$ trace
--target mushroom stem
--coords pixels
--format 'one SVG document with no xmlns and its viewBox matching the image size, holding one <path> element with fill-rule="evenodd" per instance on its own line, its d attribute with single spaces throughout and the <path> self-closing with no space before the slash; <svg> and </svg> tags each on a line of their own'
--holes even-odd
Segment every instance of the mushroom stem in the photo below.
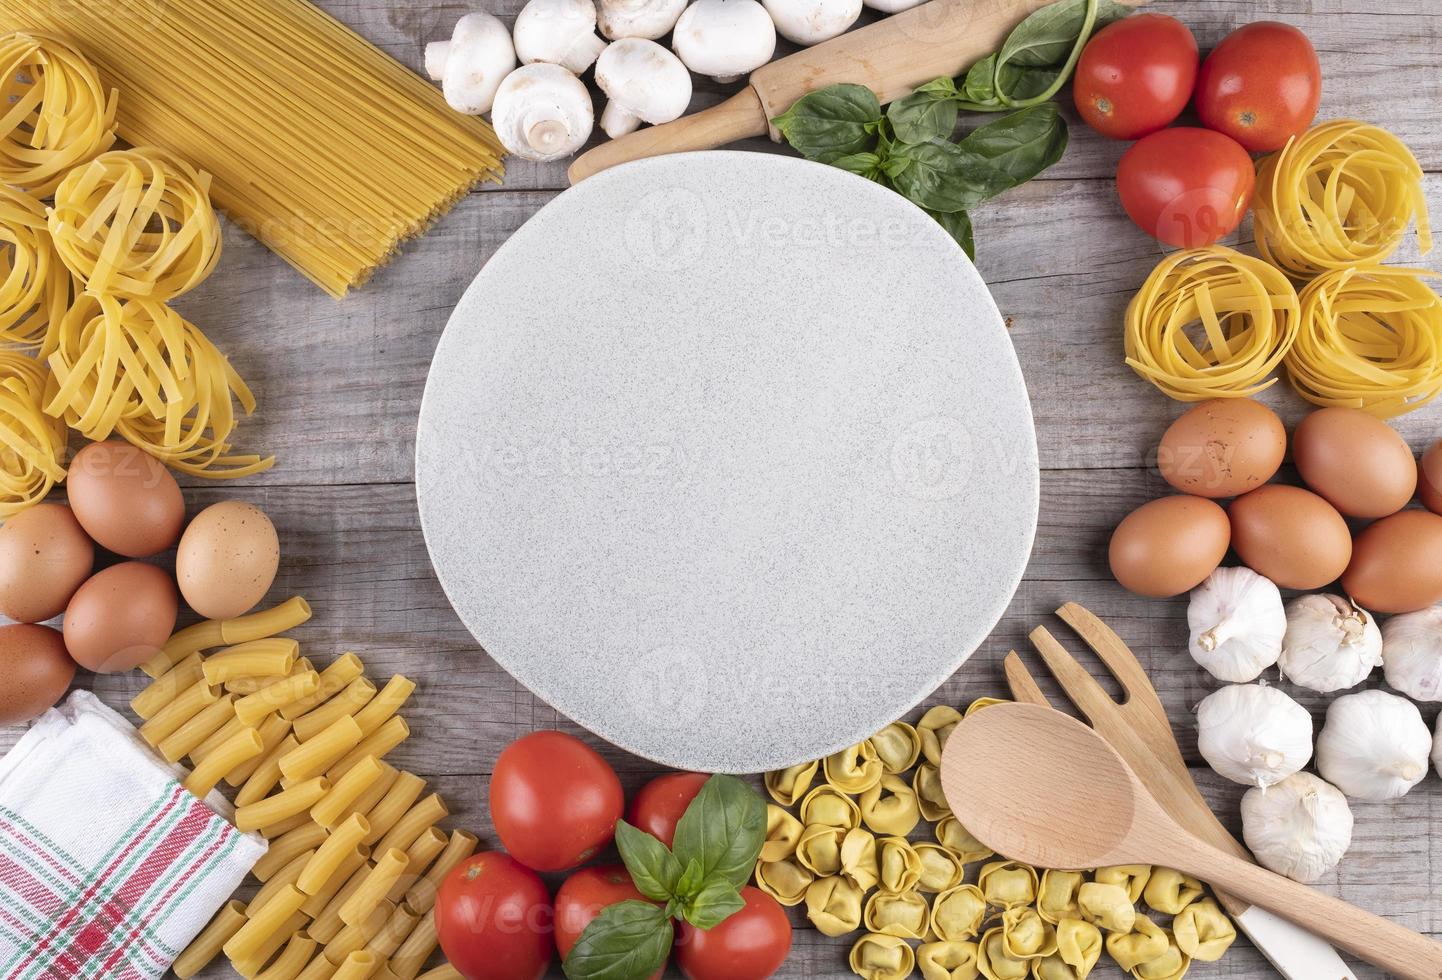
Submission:
<svg viewBox="0 0 1442 980">
<path fill-rule="evenodd" d="M 451 49 L 451 41 L 447 40 L 428 43 L 425 48 L 424 60 L 426 72 L 431 80 L 436 81 L 442 80 Z"/>
<path fill-rule="evenodd" d="M 529 146 L 541 153 L 548 154 L 553 153 L 563 146 L 568 138 L 568 129 L 564 120 L 553 115 L 530 122 L 526 129 L 526 140 Z"/>
<path fill-rule="evenodd" d="M 608 102 L 601 115 L 600 124 L 604 132 L 613 139 L 634 131 L 638 128 L 642 120 L 640 116 L 629 111 L 613 99 Z"/>
<path fill-rule="evenodd" d="M 594 32 L 577 39 L 567 51 L 559 63 L 574 74 L 580 75 L 593 65 L 600 53 L 606 46 L 606 41 Z"/>
</svg>

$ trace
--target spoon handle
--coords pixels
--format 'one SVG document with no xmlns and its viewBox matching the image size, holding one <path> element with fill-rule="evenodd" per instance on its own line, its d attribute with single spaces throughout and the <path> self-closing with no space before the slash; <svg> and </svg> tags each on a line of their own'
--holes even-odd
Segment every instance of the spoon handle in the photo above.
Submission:
<svg viewBox="0 0 1442 980">
<path fill-rule="evenodd" d="M 1410 980 L 1442 980 L 1442 945 L 1401 925 L 1259 867 L 1193 838 L 1184 843 L 1188 867 L 1181 869 L 1224 890 L 1283 917 L 1393 975 Z M 1167 859 L 1176 862 L 1180 842 L 1173 840 L 1173 854 Z"/>
</svg>

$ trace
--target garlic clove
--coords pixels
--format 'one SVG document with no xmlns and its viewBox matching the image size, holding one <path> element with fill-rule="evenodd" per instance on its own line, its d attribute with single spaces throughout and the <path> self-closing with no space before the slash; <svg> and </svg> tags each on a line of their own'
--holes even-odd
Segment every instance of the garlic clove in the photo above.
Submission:
<svg viewBox="0 0 1442 980">
<path fill-rule="evenodd" d="M 1188 621 L 1190 629 L 1189 651 L 1196 662 L 1218 679 L 1238 683 L 1254 680 L 1267 668 L 1275 664 L 1281 653 L 1287 622 L 1280 592 L 1272 582 L 1247 567 L 1218 568 L 1192 592 L 1188 608 Z"/>
<path fill-rule="evenodd" d="M 1329 706 L 1325 723 L 1317 742 L 1316 753 L 1319 773 L 1349 797 L 1375 802 L 1398 798 L 1410 791 L 1426 774 L 1433 738 L 1416 706 L 1404 698 L 1379 690 L 1370 690 L 1339 697 Z"/>
</svg>

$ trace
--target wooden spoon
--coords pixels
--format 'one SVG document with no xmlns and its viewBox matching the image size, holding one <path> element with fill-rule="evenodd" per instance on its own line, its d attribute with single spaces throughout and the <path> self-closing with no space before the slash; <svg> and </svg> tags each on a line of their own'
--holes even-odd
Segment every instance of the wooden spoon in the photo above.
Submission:
<svg viewBox="0 0 1442 980">
<path fill-rule="evenodd" d="M 1442 946 L 1404 927 L 1241 860 L 1206 843 L 1181 828 L 1148 793 L 1120 756 L 1093 729 L 1054 709 L 1024 704 L 1004 704 L 984 708 L 958 724 L 946 743 L 940 771 L 945 795 L 957 820 L 987 846 L 1008 858 L 1043 868 L 1084 869 L 1123 864 L 1155 864 L 1177 869 L 1284 917 L 1394 975 L 1415 980 L 1442 980 Z"/>
</svg>

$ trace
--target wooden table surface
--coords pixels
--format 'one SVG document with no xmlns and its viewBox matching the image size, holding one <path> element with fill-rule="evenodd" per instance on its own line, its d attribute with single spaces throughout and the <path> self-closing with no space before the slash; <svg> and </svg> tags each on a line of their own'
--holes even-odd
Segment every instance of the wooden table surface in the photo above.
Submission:
<svg viewBox="0 0 1442 980">
<path fill-rule="evenodd" d="M 283 561 L 272 599 L 303 593 L 315 606 L 316 618 L 298 633 L 307 652 L 325 661 L 345 649 L 359 652 L 377 675 L 403 671 L 422 685 L 406 712 L 414 733 L 394 761 L 430 778 L 451 804 L 453 820 L 492 841 L 485 803 L 489 773 L 500 749 L 523 733 L 552 726 L 576 732 L 606 753 L 631 791 L 658 768 L 606 746 L 541 702 L 487 657 L 456 619 L 432 572 L 418 526 L 412 474 L 416 414 L 432 352 L 453 306 L 482 263 L 521 223 L 565 188 L 564 166 L 511 161 L 505 183 L 473 194 L 362 290 L 341 303 L 330 300 L 257 243 L 228 227 L 225 255 L 215 276 L 181 304 L 254 385 L 261 408 L 239 431 L 240 447 L 276 453 L 279 464 L 264 476 L 234 485 L 185 481 L 191 510 L 227 497 L 250 500 L 270 513 L 281 533 Z M 1047 174 L 974 212 L 979 266 L 1009 324 L 1032 399 L 1043 466 L 1040 527 L 1027 575 L 1004 621 L 966 666 L 923 703 L 963 704 L 980 695 L 1005 693 L 999 662 L 1039 622 L 1062 628 L 1050 614 L 1063 600 L 1079 600 L 1112 624 L 1148 667 L 1202 787 L 1234 828 L 1242 788 L 1215 777 L 1196 757 L 1192 707 L 1217 685 L 1186 653 L 1185 600 L 1151 601 L 1128 595 L 1110 580 L 1104 556 L 1109 531 L 1124 514 L 1165 488 L 1148 461 L 1162 431 L 1181 410 L 1122 364 L 1121 319 L 1125 303 L 1163 252 L 1127 221 L 1116 199 L 1111 174 L 1124 145 L 1101 139 L 1077 123 L 1066 158 Z M 1272 17 L 1305 29 L 1318 49 L 1325 77 L 1321 118 L 1350 117 L 1385 125 L 1409 143 L 1427 171 L 1428 198 L 1442 211 L 1442 12 L 1428 0 L 1159 0 L 1154 7 L 1184 19 L 1205 50 L 1241 23 Z M 1352 850 L 1319 887 L 1420 931 L 1442 937 L 1442 781 L 1434 774 L 1408 796 L 1392 804 L 1353 803 L 1356 828 Z M 324 7 L 403 62 L 419 69 L 424 42 L 444 37 L 469 4 L 386 0 L 321 0 Z M 844 943 L 819 936 L 799 916 L 793 951 L 782 976 L 847 976 Z M 1240 943 L 1221 962 L 1193 966 L 1194 977 L 1262 977 L 1275 975 L 1256 952 Z M 1416 450 L 1442 434 L 1442 408 L 1407 415 L 1398 424 Z M 80 681 L 119 706 L 142 685 L 135 673 Z M 1265 398 L 1293 423 L 1305 407 L 1281 385 Z M 698 84 L 696 108 L 716 102 L 723 90 Z M 1299 693 L 1319 717 L 1327 698 Z M 503 14 L 513 16 L 523 0 L 502 0 Z M 1397 260 L 1420 262 L 1410 241 Z M 0 751 L 20 733 L 0 728 Z M 1120 976 L 1106 960 L 1094 976 Z M 1442 269 L 1442 253 L 1420 263 Z"/>
</svg>

